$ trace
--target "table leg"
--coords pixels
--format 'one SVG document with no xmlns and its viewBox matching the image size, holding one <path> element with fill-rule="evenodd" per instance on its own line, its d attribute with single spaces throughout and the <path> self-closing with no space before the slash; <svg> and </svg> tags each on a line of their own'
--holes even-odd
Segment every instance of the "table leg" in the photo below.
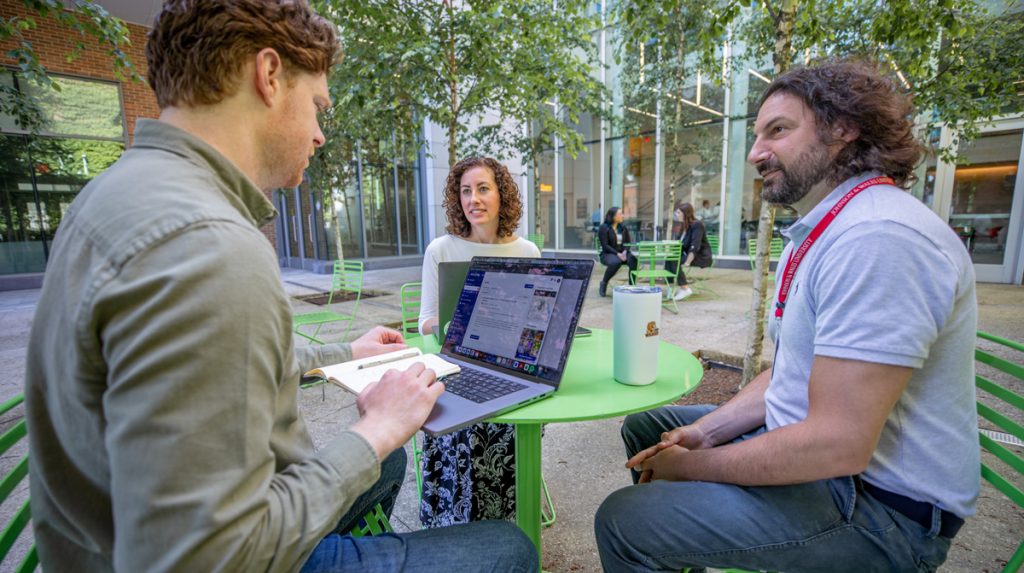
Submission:
<svg viewBox="0 0 1024 573">
<path fill-rule="evenodd" d="M 535 545 L 539 557 L 541 553 L 541 509 L 541 424 L 521 423 L 516 425 L 516 523 Z"/>
</svg>

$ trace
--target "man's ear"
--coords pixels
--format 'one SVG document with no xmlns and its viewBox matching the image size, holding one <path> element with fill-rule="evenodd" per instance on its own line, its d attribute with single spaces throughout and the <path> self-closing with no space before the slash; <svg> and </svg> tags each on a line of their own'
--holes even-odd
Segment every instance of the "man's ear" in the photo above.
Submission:
<svg viewBox="0 0 1024 573">
<path fill-rule="evenodd" d="M 274 98 L 280 93 L 283 83 L 284 71 L 282 57 L 272 48 L 264 48 L 255 55 L 255 72 L 253 78 L 255 90 L 261 100 L 269 107 L 273 105 Z"/>
<path fill-rule="evenodd" d="M 834 140 L 840 140 L 848 144 L 859 138 L 860 131 L 858 127 L 846 121 L 840 121 L 832 129 L 832 136 Z"/>
</svg>

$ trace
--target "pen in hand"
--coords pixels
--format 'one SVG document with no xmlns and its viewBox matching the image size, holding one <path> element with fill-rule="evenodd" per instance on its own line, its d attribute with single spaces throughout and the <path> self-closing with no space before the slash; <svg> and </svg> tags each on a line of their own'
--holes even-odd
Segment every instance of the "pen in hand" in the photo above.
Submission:
<svg viewBox="0 0 1024 573">
<path fill-rule="evenodd" d="M 404 359 L 414 357 L 419 354 L 415 351 L 411 351 L 400 355 L 370 362 L 364 363 L 358 366 L 357 370 L 361 370 Z"/>
</svg>

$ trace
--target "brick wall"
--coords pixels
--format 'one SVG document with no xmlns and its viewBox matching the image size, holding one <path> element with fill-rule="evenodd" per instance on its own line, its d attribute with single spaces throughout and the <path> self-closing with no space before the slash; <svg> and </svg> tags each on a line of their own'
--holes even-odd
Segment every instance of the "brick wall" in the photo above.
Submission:
<svg viewBox="0 0 1024 573">
<path fill-rule="evenodd" d="M 117 80 L 112 58 L 100 43 L 91 36 L 83 37 L 69 29 L 61 26 L 51 17 L 41 18 L 35 13 L 25 8 L 21 0 L 0 0 L 0 16 L 7 18 L 13 16 L 33 18 L 37 24 L 36 29 L 22 32 L 26 39 L 31 42 L 41 63 L 52 73 L 118 82 L 121 88 L 124 116 L 128 138 L 127 145 L 131 144 L 137 118 L 157 118 L 160 112 L 155 96 L 145 81 L 147 68 L 144 50 L 148 27 L 135 24 L 128 23 L 130 43 L 126 51 L 141 81 Z M 0 65 L 14 66 L 17 62 L 6 53 L 15 46 L 14 41 L 0 42 Z M 276 245 L 275 226 L 271 223 L 261 229 L 272 245 Z M 73 61 L 67 62 L 67 55 L 73 51 L 80 40 L 85 47 Z"/>
</svg>

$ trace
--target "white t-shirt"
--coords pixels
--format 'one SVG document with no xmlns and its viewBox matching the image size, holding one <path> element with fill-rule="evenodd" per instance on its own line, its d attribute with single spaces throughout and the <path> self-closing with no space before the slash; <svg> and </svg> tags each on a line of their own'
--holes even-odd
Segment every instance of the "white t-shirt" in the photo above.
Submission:
<svg viewBox="0 0 1024 573">
<path fill-rule="evenodd" d="M 445 262 L 468 261 L 475 256 L 510 257 L 533 257 L 538 258 L 542 255 L 535 244 L 521 237 L 511 242 L 495 244 L 476 243 L 450 234 L 446 234 L 433 240 L 428 246 L 424 254 L 422 276 L 422 284 L 419 326 L 421 333 L 424 323 L 429 319 L 438 317 L 439 311 L 438 274 L 438 263 Z"/>
<path fill-rule="evenodd" d="M 906 388 L 890 413 L 863 478 L 880 488 L 935 505 L 963 517 L 973 514 L 980 485 L 973 353 L 977 318 L 974 271 L 970 257 L 955 233 L 920 201 L 899 188 L 883 185 L 869 188 L 851 200 L 809 251 L 796 272 L 781 322 L 770 312 L 769 333 L 777 340 L 772 380 L 765 397 L 767 429 L 771 430 L 805 419 L 809 407 L 808 384 L 815 355 L 914 368 Z M 841 197 L 861 181 L 878 174 L 868 173 L 846 181 L 784 233 L 792 239 L 781 257 L 783 262 Z M 776 285 L 780 285 L 784 265 L 778 266 Z"/>
</svg>

